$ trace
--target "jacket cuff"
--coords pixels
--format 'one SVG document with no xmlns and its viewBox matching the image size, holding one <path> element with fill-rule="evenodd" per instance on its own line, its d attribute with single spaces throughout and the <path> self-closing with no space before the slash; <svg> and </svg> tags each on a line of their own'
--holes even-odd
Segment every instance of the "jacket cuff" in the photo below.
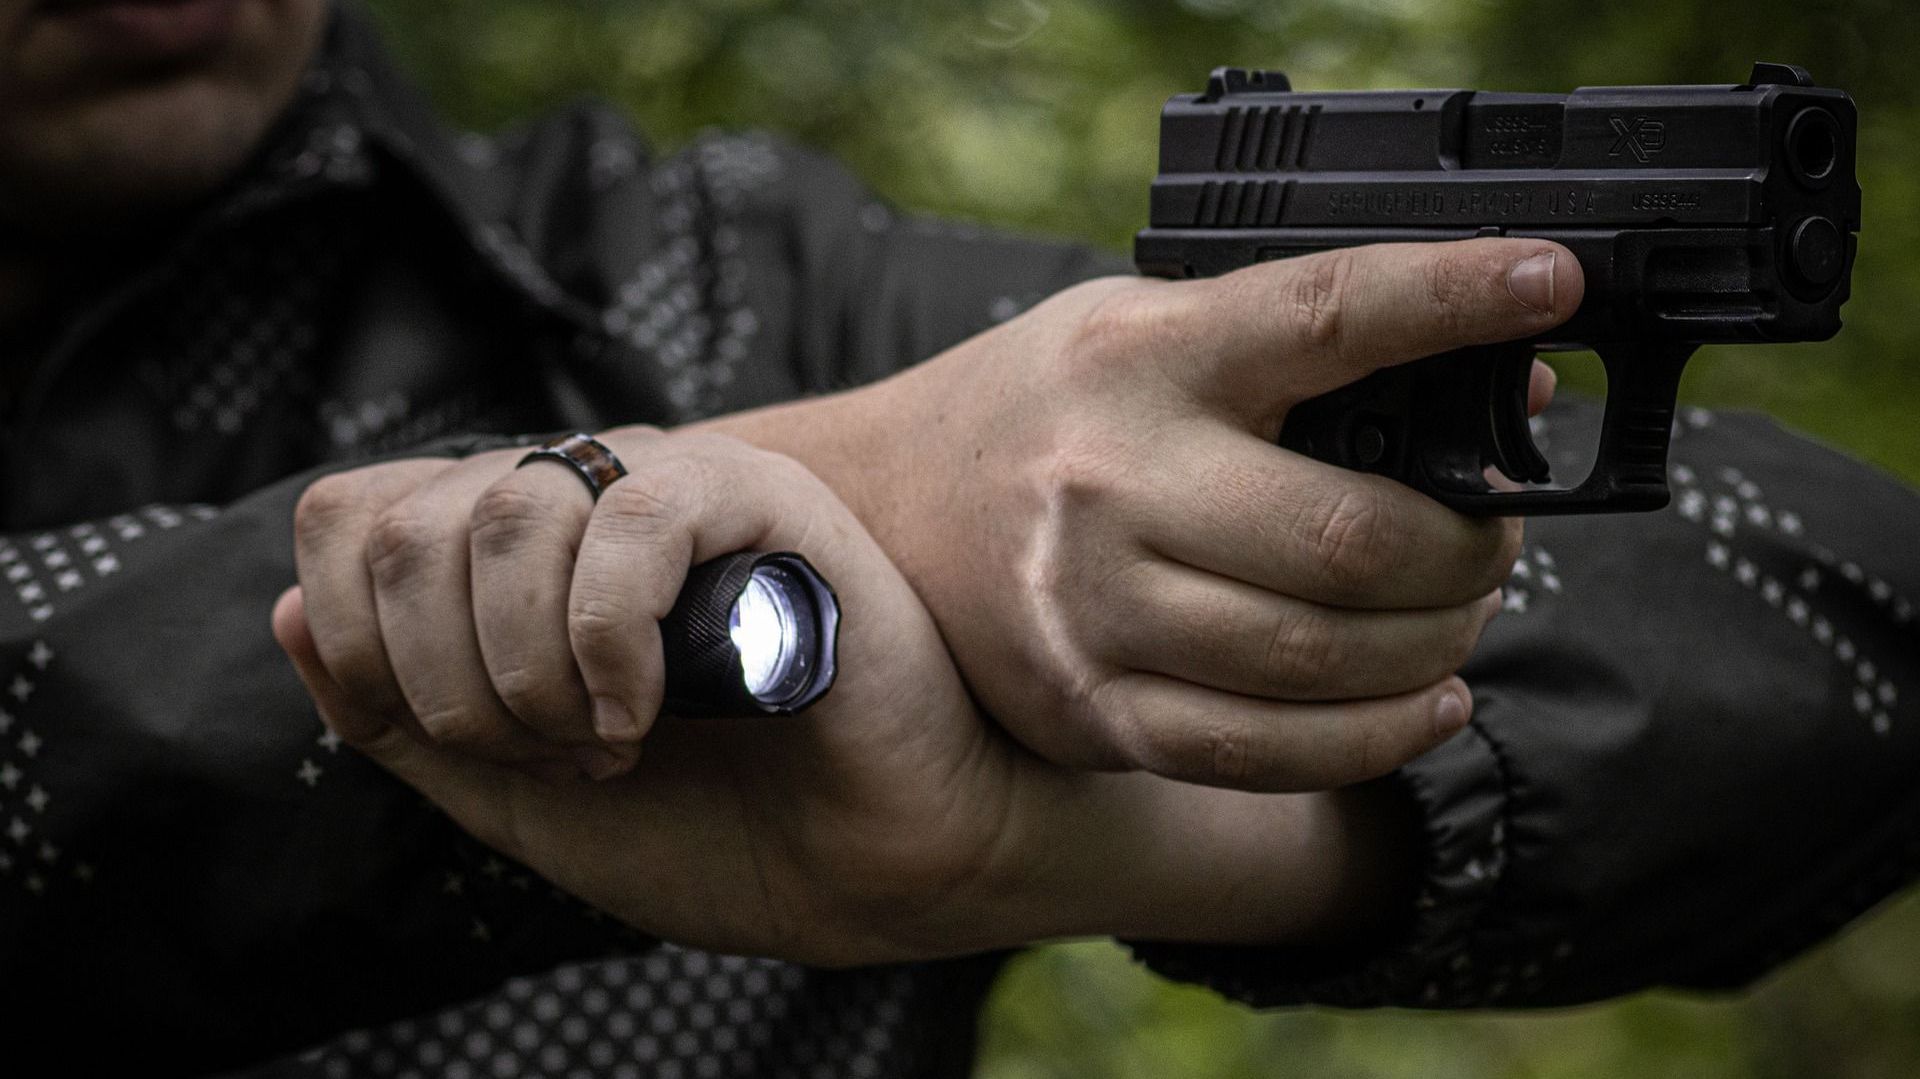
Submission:
<svg viewBox="0 0 1920 1079">
<path fill-rule="evenodd" d="M 1539 963 L 1517 971 L 1511 963 L 1487 963 L 1494 951 L 1483 941 L 1508 863 L 1507 839 L 1512 787 L 1500 750 L 1476 720 L 1461 734 L 1399 770 L 1391 780 L 1413 801 L 1425 849 L 1422 877 L 1412 910 L 1372 946 L 1326 949 L 1128 942 L 1135 956 L 1156 972 L 1174 979 L 1204 985 L 1246 1004 L 1263 1007 L 1310 1003 L 1346 1007 L 1384 1006 L 1457 1007 L 1498 1001 L 1521 979 L 1538 979 Z"/>
</svg>

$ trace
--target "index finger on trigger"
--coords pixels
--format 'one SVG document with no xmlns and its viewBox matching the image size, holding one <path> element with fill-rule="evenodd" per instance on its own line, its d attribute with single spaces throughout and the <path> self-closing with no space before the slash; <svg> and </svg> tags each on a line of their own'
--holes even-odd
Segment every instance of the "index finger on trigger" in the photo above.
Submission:
<svg viewBox="0 0 1920 1079">
<path fill-rule="evenodd" d="M 1542 414 L 1551 403 L 1558 384 L 1558 375 L 1555 369 L 1539 359 L 1535 359 L 1530 370 L 1527 411 L 1530 417 L 1536 417 Z"/>
<path fill-rule="evenodd" d="M 1370 245 L 1257 264 L 1211 280 L 1179 284 L 1184 293 L 1169 317 L 1188 326 L 1203 351 L 1200 396 L 1267 425 L 1296 403 L 1316 397 L 1386 367 L 1464 347 L 1526 338 L 1561 323 L 1579 306 L 1585 287 L 1579 261 L 1564 247 L 1542 240 L 1489 238 L 1439 243 Z"/>
</svg>

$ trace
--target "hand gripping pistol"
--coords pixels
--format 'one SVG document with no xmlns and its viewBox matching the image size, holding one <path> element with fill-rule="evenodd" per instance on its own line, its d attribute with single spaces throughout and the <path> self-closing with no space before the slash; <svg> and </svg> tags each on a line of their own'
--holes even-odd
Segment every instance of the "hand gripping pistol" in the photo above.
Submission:
<svg viewBox="0 0 1920 1079">
<path fill-rule="evenodd" d="M 1565 95 L 1439 90 L 1300 93 L 1278 72 L 1218 69 L 1202 93 L 1175 96 L 1163 109 L 1159 174 L 1152 187 L 1149 226 L 1136 237 L 1136 262 L 1142 273 L 1179 278 L 1211 276 L 1261 261 L 1370 243 L 1513 236 L 1552 239 L 1574 252 L 1586 276 L 1585 300 L 1568 322 L 1536 338 L 1462 350 L 1387 369 L 1294 408 L 1282 426 L 1280 445 L 1332 463 L 1397 479 L 1467 514 L 1520 515 L 1651 510 L 1667 505 L 1666 462 L 1681 370 L 1696 346 L 1709 343 L 1825 340 L 1838 332 L 1855 252 L 1861 198 L 1855 175 L 1857 115 L 1851 98 L 1791 65 L 1758 63 L 1744 84 L 1582 88 Z M 1531 439 L 1525 403 L 1534 351 L 1576 348 L 1596 351 L 1606 367 L 1608 394 L 1594 469 L 1577 487 L 1549 487 L 1549 465 Z M 1523 489 L 1495 489 L 1488 468 L 1497 470 Z"/>
</svg>

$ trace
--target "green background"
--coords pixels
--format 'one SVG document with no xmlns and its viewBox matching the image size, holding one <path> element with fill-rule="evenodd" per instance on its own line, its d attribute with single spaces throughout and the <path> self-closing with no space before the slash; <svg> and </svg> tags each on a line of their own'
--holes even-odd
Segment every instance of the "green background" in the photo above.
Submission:
<svg viewBox="0 0 1920 1079">
<path fill-rule="evenodd" d="M 370 0 L 403 58 L 458 123 L 487 130 L 583 94 L 614 99 L 666 150 L 707 126 L 774 128 L 840 156 L 896 204 L 1122 247 L 1144 220 L 1160 103 L 1222 64 L 1283 68 L 1301 88 L 1467 87 L 1559 91 L 1579 85 L 1741 81 L 1755 58 L 1795 62 L 1854 94 L 1860 109 L 1864 231 L 1843 333 L 1831 343 L 1704 350 L 1690 367 L 1683 395 L 1695 403 L 1757 407 L 1920 482 L 1920 329 L 1912 318 L 1920 302 L 1920 92 L 1911 73 L 1920 54 L 1920 16 L 1911 0 L 1530 0 L 898 0 Z M 1459 1016 L 1302 1010 L 1260 1015 L 1146 976 L 1107 943 L 1041 948 L 1014 963 L 986 1015 L 980 1074 L 991 1079 L 1063 1076 L 1778 1077 L 1920 1077 L 1920 894 L 1910 894 L 1740 996 L 1708 999 L 1665 993 L 1552 1014 Z M 1593 384 L 1592 366 L 1574 362 L 1570 378 Z"/>
</svg>

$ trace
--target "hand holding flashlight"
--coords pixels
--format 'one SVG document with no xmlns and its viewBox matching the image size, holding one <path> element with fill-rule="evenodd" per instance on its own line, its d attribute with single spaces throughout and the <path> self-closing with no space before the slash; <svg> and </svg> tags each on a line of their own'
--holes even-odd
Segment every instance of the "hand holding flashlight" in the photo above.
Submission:
<svg viewBox="0 0 1920 1079">
<path fill-rule="evenodd" d="M 563 467 L 514 467 L 525 451 L 370 466 L 315 487 L 300 511 L 301 582 L 275 609 L 275 629 L 327 723 L 346 741 L 432 798 L 475 835 L 627 921 L 689 943 L 838 962 L 879 957 L 907 937 L 858 939 L 876 925 L 936 909 L 981 918 L 991 907 L 954 886 L 996 846 L 1015 771 L 1012 748 L 978 715 L 913 591 L 836 497 L 799 464 L 724 437 L 627 430 L 597 434 L 632 470 L 593 498 Z M 400 689 L 386 700 L 362 689 L 370 655 Z M 581 782 L 604 746 L 627 751 L 617 766 Z M 913 901 L 876 912 L 862 898 L 892 894 Z M 609 702 L 632 723 L 602 723 Z M 360 580 L 372 582 L 360 614 Z M 858 617 L 839 620 L 842 600 Z"/>
<path fill-rule="evenodd" d="M 838 596 L 814 563 L 780 543 L 790 523 L 809 516 L 746 503 L 741 482 L 715 474 L 753 468 L 819 487 L 798 465 L 713 435 L 672 436 L 638 427 L 558 439 L 536 449 L 482 453 L 464 460 L 406 459 L 326 477 L 309 489 L 296 512 L 296 552 L 309 620 L 328 667 L 357 697 L 400 716 L 417 737 L 556 779 L 583 774 L 602 780 L 630 769 L 657 715 L 714 716 L 790 715 L 808 709 L 830 690 L 837 672 Z"/>
<path fill-rule="evenodd" d="M 823 483 L 795 462 L 726 438 L 629 430 L 599 434 L 634 469 L 594 500 L 563 468 L 513 468 L 519 453 L 381 464 L 342 474 L 311 492 L 299 515 L 301 579 L 275 606 L 273 628 L 326 723 L 350 745 L 442 807 L 461 828 L 623 922 L 685 945 L 831 965 L 927 959 L 1088 932 L 1161 938 L 1286 942 L 1390 896 L 1344 852 L 1363 832 L 1311 802 L 1217 791 L 1145 776 L 1070 772 L 1026 753 L 975 708 L 924 605 L 869 533 Z M 568 752 L 638 746 L 605 782 L 581 782 Z M 608 741 L 589 716 L 609 698 L 633 719 L 632 731 Z M 379 672 L 399 687 L 383 700 Z"/>
</svg>

